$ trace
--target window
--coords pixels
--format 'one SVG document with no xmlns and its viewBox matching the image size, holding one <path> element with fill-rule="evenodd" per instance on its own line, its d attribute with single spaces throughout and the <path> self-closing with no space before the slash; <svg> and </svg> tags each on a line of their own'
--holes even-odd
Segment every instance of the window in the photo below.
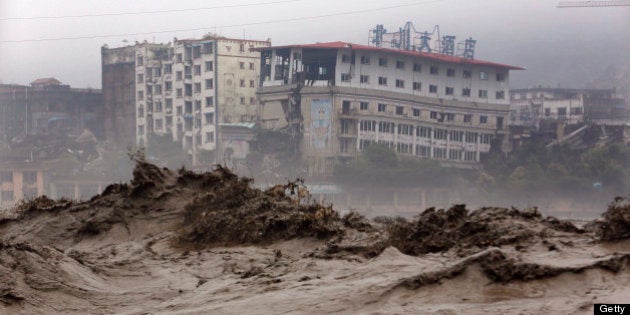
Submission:
<svg viewBox="0 0 630 315">
<path fill-rule="evenodd" d="M 137 92 L 138 98 L 138 100 L 142 100 L 144 99 L 144 95 L 143 91 L 139 91 Z"/>
<path fill-rule="evenodd" d="M 171 74 L 172 72 L 172 64 L 164 64 L 164 73 L 167 74 Z"/>
<path fill-rule="evenodd" d="M 183 54 L 179 53 L 175 55 L 176 59 L 177 64 L 178 63 L 181 63 L 182 61 L 182 55 Z"/>
<path fill-rule="evenodd" d="M 462 91 L 462 96 L 469 97 L 471 94 L 471 90 L 468 88 L 463 88 Z"/>
<path fill-rule="evenodd" d="M 477 141 L 477 133 L 469 132 L 467 132 L 465 138 L 465 142 L 468 143 L 476 143 Z"/>
<path fill-rule="evenodd" d="M 505 74 L 503 73 L 496 73 L 496 80 L 500 82 L 506 81 L 505 80 Z"/>
<path fill-rule="evenodd" d="M 379 132 L 390 133 L 395 133 L 395 127 L 394 123 L 388 122 L 379 122 Z"/>
<path fill-rule="evenodd" d="M 13 172 L 9 171 L 2 171 L 4 172 L 0 172 L 0 183 L 6 182 L 10 183 L 13 182 Z"/>
<path fill-rule="evenodd" d="M 413 71 L 416 72 L 421 72 L 422 68 L 422 65 L 420 64 L 414 63 L 413 67 Z"/>
<path fill-rule="evenodd" d="M 472 71 L 470 70 L 463 70 L 463 78 L 471 78 L 472 76 Z"/>
<path fill-rule="evenodd" d="M 454 121 L 455 117 L 455 114 L 453 113 L 446 113 L 446 120 L 449 121 Z"/>
<path fill-rule="evenodd" d="M 166 100 L 165 98 L 165 106 L 167 110 L 172 110 L 172 107 L 173 103 L 171 98 L 167 98 Z"/>
<path fill-rule="evenodd" d="M 431 111 L 430 114 L 430 119 L 437 119 L 437 112 L 433 111 Z"/>
<path fill-rule="evenodd" d="M 490 144 L 492 137 L 492 135 L 490 134 L 482 134 L 480 137 L 480 142 L 484 144 Z"/>
<path fill-rule="evenodd" d="M 433 157 L 435 158 L 442 159 L 446 158 L 446 149 L 444 148 L 434 148 L 433 153 Z"/>
<path fill-rule="evenodd" d="M 213 107 L 214 103 L 213 101 L 213 97 L 206 97 L 205 100 L 205 107 Z"/>
<path fill-rule="evenodd" d="M 162 102 L 160 101 L 156 101 L 155 104 L 155 112 L 162 112 Z"/>
<path fill-rule="evenodd" d="M 172 91 L 172 81 L 165 81 L 165 90 L 168 92 Z"/>
<path fill-rule="evenodd" d="M 476 152 L 472 151 L 465 151 L 464 154 L 464 160 L 467 161 L 476 161 Z"/>
<path fill-rule="evenodd" d="M 209 54 L 213 53 L 213 43 L 204 43 L 202 47 L 202 50 L 204 54 Z"/>
<path fill-rule="evenodd" d="M 139 125 L 138 128 L 138 135 L 144 135 L 144 127 L 143 125 Z"/>
<path fill-rule="evenodd" d="M 360 126 L 359 126 L 361 131 L 375 131 L 376 127 L 376 123 L 375 121 L 365 120 L 361 120 L 360 122 Z"/>
<path fill-rule="evenodd" d="M 249 82 L 249 86 L 250 88 L 254 88 L 255 86 L 255 82 L 254 80 L 250 80 Z"/>
<path fill-rule="evenodd" d="M 387 78 L 385 77 L 379 77 L 379 85 L 385 85 L 383 86 L 387 85 Z"/>
<path fill-rule="evenodd" d="M 205 70 L 206 72 L 213 71 L 213 62 L 211 61 L 206 61 L 205 64 Z"/>
<path fill-rule="evenodd" d="M 404 113 L 404 107 L 402 106 L 396 106 L 395 113 L 398 115 L 403 115 Z"/>
<path fill-rule="evenodd" d="M 360 75 L 360 82 L 363 83 L 369 83 L 369 76 L 367 75 Z"/>
<path fill-rule="evenodd" d="M 446 140 L 447 138 L 447 130 L 443 129 L 435 129 L 434 134 L 434 139 L 442 140 Z"/>
<path fill-rule="evenodd" d="M 194 68 L 194 75 L 201 75 L 201 66 L 199 65 L 195 65 Z"/>
<path fill-rule="evenodd" d="M 412 144 L 404 143 L 397 143 L 397 153 L 404 154 L 411 154 L 412 152 L 411 153 Z"/>
<path fill-rule="evenodd" d="M 2 191 L 1 195 L 2 199 L 2 201 L 6 201 L 10 202 L 14 200 L 14 191 L 12 190 L 8 190 L 10 191 Z"/>
<path fill-rule="evenodd" d="M 213 143 L 214 141 L 214 132 L 206 132 L 205 143 Z"/>
<path fill-rule="evenodd" d="M 350 82 L 351 78 L 351 75 L 346 73 L 342 73 L 341 76 L 341 81 L 344 82 Z"/>
<path fill-rule="evenodd" d="M 245 63 L 243 62 L 239 62 L 239 68 L 241 69 L 245 69 Z"/>
<path fill-rule="evenodd" d="M 140 118 L 144 117 L 144 112 L 143 108 L 139 107 L 141 108 L 138 108 L 138 117 Z"/>
<path fill-rule="evenodd" d="M 426 138 L 430 138 L 431 134 L 431 128 L 427 127 L 422 127 L 420 126 L 416 128 L 416 136 L 419 137 Z"/>
<path fill-rule="evenodd" d="M 155 122 L 155 129 L 159 131 L 162 130 L 163 126 L 163 120 L 161 119 L 156 119 Z"/>
<path fill-rule="evenodd" d="M 381 66 L 386 67 L 387 65 L 387 59 L 385 58 L 381 58 L 383 57 L 379 58 L 379 66 Z"/>
<path fill-rule="evenodd" d="M 137 61 L 137 65 L 139 66 L 143 66 L 143 58 L 142 56 L 138 56 Z"/>
<path fill-rule="evenodd" d="M 396 68 L 399 69 L 404 69 L 405 65 L 403 61 L 396 61 Z"/>
<path fill-rule="evenodd" d="M 250 70 L 254 70 L 255 69 L 255 65 L 254 62 L 250 62 L 249 64 L 249 68 Z"/>
<path fill-rule="evenodd" d="M 205 118 L 205 123 L 206 125 L 210 125 L 214 123 L 214 114 L 212 113 L 206 113 L 204 114 Z"/>
<path fill-rule="evenodd" d="M 137 83 L 143 83 L 144 81 L 144 75 L 142 74 L 137 74 Z"/>
<path fill-rule="evenodd" d="M 24 171 L 23 174 L 23 180 L 25 184 L 35 184 L 37 181 L 37 172 L 33 171 Z"/>
<path fill-rule="evenodd" d="M 239 87 L 240 86 L 241 87 L 245 87 L 245 80 L 244 79 L 240 79 Z"/>
<path fill-rule="evenodd" d="M 449 152 L 449 159 L 452 160 L 461 160 L 462 152 L 461 150 L 457 149 L 450 149 Z"/>
<path fill-rule="evenodd" d="M 463 141 L 463 137 L 464 133 L 463 131 L 451 131 L 450 136 L 450 140 L 453 141 L 457 142 L 461 142 Z"/>
<path fill-rule="evenodd" d="M 197 112 L 198 111 L 201 109 L 201 101 L 199 100 L 195 100 L 194 103 L 194 108 Z"/>
<path fill-rule="evenodd" d="M 439 73 L 439 68 L 436 66 L 431 66 L 430 69 L 430 74 L 434 75 L 438 75 Z"/>
<path fill-rule="evenodd" d="M 179 87 L 176 91 L 176 95 L 178 99 L 179 98 L 183 97 L 183 90 L 180 88 Z"/>
<path fill-rule="evenodd" d="M 404 80 L 397 79 L 396 82 L 396 87 L 399 88 L 404 88 Z"/>
<path fill-rule="evenodd" d="M 194 86 L 194 92 L 196 93 L 200 93 L 201 91 L 201 83 L 195 83 Z"/>
<path fill-rule="evenodd" d="M 250 105 L 255 105 L 256 103 L 256 98 L 254 97 L 250 97 Z"/>
<path fill-rule="evenodd" d="M 480 124 L 486 124 L 487 122 L 488 117 L 484 115 L 481 115 L 480 118 Z"/>
<path fill-rule="evenodd" d="M 412 125 L 404 124 L 399 124 L 398 127 L 398 134 L 405 135 L 413 135 L 413 127 Z"/>
<path fill-rule="evenodd" d="M 374 142 L 373 141 L 367 140 L 361 140 L 359 143 L 359 150 L 363 151 L 365 149 L 370 145 Z"/>
<path fill-rule="evenodd" d="M 350 55 L 344 54 L 342 54 L 342 63 L 350 63 L 351 59 Z"/>
<path fill-rule="evenodd" d="M 548 117 L 552 114 L 550 112 L 550 108 L 545 108 L 544 111 L 546 117 Z"/>
<path fill-rule="evenodd" d="M 423 157 L 428 157 L 430 152 L 430 147 L 426 146 L 417 145 L 416 148 L 415 155 Z"/>
<path fill-rule="evenodd" d="M 487 98 L 487 90 L 479 90 L 478 94 L 479 98 Z"/>
<path fill-rule="evenodd" d="M 240 104 L 243 105 L 245 104 L 245 97 L 240 97 Z"/>
<path fill-rule="evenodd" d="M 447 70 L 447 77 L 454 77 L 455 75 L 455 69 L 449 68 Z"/>
<path fill-rule="evenodd" d="M 421 89 L 421 83 L 419 82 L 413 82 L 412 86 L 413 88 L 413 90 L 420 91 Z"/>
<path fill-rule="evenodd" d="M 415 117 L 419 117 L 421 113 L 420 109 L 417 109 L 415 108 L 411 111 L 413 112 L 413 116 Z"/>
<path fill-rule="evenodd" d="M 385 112 L 386 110 L 386 104 L 380 103 L 378 105 L 378 112 Z"/>
<path fill-rule="evenodd" d="M 177 115 L 180 116 L 182 115 L 182 108 L 181 106 L 177 106 L 176 111 L 177 109 Z"/>
<path fill-rule="evenodd" d="M 185 113 L 188 114 L 192 114 L 193 110 L 193 106 L 192 102 L 187 102 L 189 101 L 185 102 L 184 107 L 185 105 Z"/>
<path fill-rule="evenodd" d="M 463 121 L 466 123 L 470 123 L 472 120 L 472 114 L 464 114 Z"/>
<path fill-rule="evenodd" d="M 197 128 L 201 127 L 201 120 L 200 118 L 196 118 L 194 121 L 194 128 Z"/>
<path fill-rule="evenodd" d="M 505 99 L 505 92 L 503 91 L 497 91 L 496 94 L 496 99 Z"/>
<path fill-rule="evenodd" d="M 446 87 L 445 90 L 445 94 L 448 95 L 453 95 L 454 93 L 454 88 L 452 87 Z"/>
<path fill-rule="evenodd" d="M 239 46 L 239 52 L 245 52 L 245 46 L 242 42 Z"/>
<path fill-rule="evenodd" d="M 193 58 L 200 58 L 201 52 L 201 46 L 193 46 L 192 49 L 192 54 Z"/>
<path fill-rule="evenodd" d="M 369 56 L 361 56 L 360 60 L 361 64 L 368 64 L 370 63 L 370 59 Z"/>
<path fill-rule="evenodd" d="M 582 113 L 582 108 L 580 107 L 572 107 L 570 111 L 571 115 L 581 115 Z"/>
<path fill-rule="evenodd" d="M 153 90 L 152 86 L 148 85 L 146 87 L 147 95 L 151 95 Z"/>
<path fill-rule="evenodd" d="M 566 116 L 567 111 L 566 107 L 559 107 L 557 110 L 557 112 L 559 117 L 563 117 Z"/>
<path fill-rule="evenodd" d="M 482 70 L 479 74 L 479 79 L 482 80 L 488 80 L 488 73 L 483 71 Z"/>
<path fill-rule="evenodd" d="M 189 79 L 192 78 L 192 70 L 190 66 L 186 66 L 185 65 L 184 70 L 185 79 Z"/>
<path fill-rule="evenodd" d="M 432 93 L 437 93 L 438 87 L 435 85 L 430 85 L 429 88 L 429 92 Z"/>
<path fill-rule="evenodd" d="M 360 110 L 368 110 L 369 104 L 368 102 L 360 102 Z"/>
<path fill-rule="evenodd" d="M 205 82 L 205 89 L 213 89 L 213 79 L 206 79 Z"/>
</svg>

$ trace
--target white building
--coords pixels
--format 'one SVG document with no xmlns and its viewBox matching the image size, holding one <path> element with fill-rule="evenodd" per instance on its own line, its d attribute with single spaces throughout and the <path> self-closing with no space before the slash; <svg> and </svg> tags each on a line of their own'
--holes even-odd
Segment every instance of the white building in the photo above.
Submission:
<svg viewBox="0 0 630 315">
<path fill-rule="evenodd" d="M 298 135 L 304 164 L 311 174 L 328 174 L 337 160 L 354 157 L 372 142 L 386 143 L 400 154 L 441 160 L 446 164 L 473 168 L 478 164 L 481 154 L 489 151 L 494 138 L 501 138 L 508 133 L 506 126 L 509 110 L 509 70 L 520 70 L 524 68 L 485 61 L 438 54 L 367 46 L 342 42 L 333 42 L 305 45 L 293 45 L 258 49 L 262 52 L 261 83 L 258 93 L 261 104 L 263 125 L 269 128 L 287 128 Z M 498 144 L 508 144 L 499 140 Z"/>
<path fill-rule="evenodd" d="M 174 40 L 173 44 L 161 45 L 162 50 L 154 47 L 140 46 L 135 50 L 136 124 L 136 143 L 140 146 L 147 146 L 149 134 L 171 135 L 174 142 L 179 140 L 196 165 L 200 154 L 213 155 L 200 158 L 214 159 L 217 149 L 218 123 L 255 122 L 258 112 L 255 90 L 259 74 L 259 64 L 260 52 L 251 49 L 271 46 L 269 41 L 264 41 L 233 39 L 218 37 L 209 37 L 201 39 Z"/>
</svg>

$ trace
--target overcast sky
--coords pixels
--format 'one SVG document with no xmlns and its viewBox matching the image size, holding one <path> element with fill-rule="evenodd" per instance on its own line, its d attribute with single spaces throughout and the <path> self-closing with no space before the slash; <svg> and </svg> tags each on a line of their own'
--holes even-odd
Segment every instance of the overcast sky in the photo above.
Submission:
<svg viewBox="0 0 630 315">
<path fill-rule="evenodd" d="M 623 62 L 630 63 L 630 7 L 558 9 L 557 1 L 545 0 L 377 0 L 260 0 L 206 1 L 184 0 L 173 1 L 31 0 L 0 0 L 0 82 L 26 84 L 39 77 L 54 77 L 72 86 L 101 88 L 100 49 L 103 44 L 114 47 L 145 40 L 165 43 L 177 38 L 198 38 L 211 31 L 229 37 L 266 40 L 270 37 L 273 45 L 335 41 L 339 40 L 367 44 L 369 30 L 381 23 L 391 32 L 411 20 L 418 30 L 430 30 L 438 23 L 442 34 L 456 35 L 458 41 L 471 36 L 477 40 L 476 58 L 523 66 L 528 69 L 512 74 L 511 87 L 524 87 L 536 84 L 582 87 L 610 65 Z M 175 10 L 211 7 L 216 8 L 163 13 L 124 15 L 106 15 L 117 13 Z M 93 36 L 109 36 L 96 38 L 14 42 L 19 41 Z M 31 18 L 69 15 L 102 15 L 98 16 L 36 19 Z M 152 32 L 161 32 L 152 34 L 122 35 Z"/>
</svg>

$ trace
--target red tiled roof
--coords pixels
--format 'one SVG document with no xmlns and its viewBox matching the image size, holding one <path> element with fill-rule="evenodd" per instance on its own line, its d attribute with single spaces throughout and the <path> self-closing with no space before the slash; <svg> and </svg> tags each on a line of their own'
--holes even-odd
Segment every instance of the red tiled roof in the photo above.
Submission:
<svg viewBox="0 0 630 315">
<path fill-rule="evenodd" d="M 261 51 L 264 50 L 290 48 L 331 49 L 349 49 L 367 51 L 372 51 L 405 55 L 419 57 L 443 62 L 463 64 L 485 66 L 503 68 L 514 70 L 525 70 L 524 67 L 510 65 L 475 59 L 470 59 L 454 56 L 441 54 L 422 52 L 404 50 L 400 49 L 377 47 L 338 41 L 337 42 L 333 42 L 309 44 L 301 44 L 293 45 L 277 46 L 253 49 Z"/>
</svg>

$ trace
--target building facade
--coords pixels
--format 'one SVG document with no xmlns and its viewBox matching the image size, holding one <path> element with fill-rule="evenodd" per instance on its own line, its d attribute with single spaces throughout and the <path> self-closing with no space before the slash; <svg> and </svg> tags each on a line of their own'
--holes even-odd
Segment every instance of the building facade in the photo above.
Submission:
<svg viewBox="0 0 630 315">
<path fill-rule="evenodd" d="M 50 132 L 54 130 L 79 130 L 88 129 L 97 137 L 103 137 L 103 130 L 101 122 L 102 109 L 102 98 L 101 91 L 97 89 L 88 89 L 72 88 L 53 78 L 45 78 L 33 81 L 30 86 L 22 85 L 0 85 L 0 111 L 2 115 L 0 119 L 0 139 L 8 143 L 17 137 L 23 138 L 29 135 Z"/>
<path fill-rule="evenodd" d="M 628 111 L 625 101 L 617 96 L 614 89 L 579 89 L 557 88 L 540 88 L 516 89 L 510 91 L 510 125 L 538 126 L 541 121 L 555 121 L 570 125 L 581 123 L 587 123 L 621 125 L 628 122 Z"/>
<path fill-rule="evenodd" d="M 119 109 L 120 114 L 110 119 L 111 123 L 106 124 L 112 132 L 124 132 L 127 139 L 133 139 L 134 144 L 143 147 L 150 145 L 151 135 L 169 136 L 174 141 L 181 142 L 182 148 L 188 153 L 193 164 L 203 160 L 213 160 L 221 154 L 217 149 L 218 132 L 217 125 L 221 123 L 255 122 L 259 111 L 255 91 L 260 71 L 259 66 L 260 52 L 251 49 L 271 46 L 269 41 L 243 40 L 212 36 L 201 39 L 176 40 L 167 44 L 138 44 L 113 50 L 103 48 L 104 86 L 106 104 Z M 120 115 L 125 117 L 124 128 L 116 128 L 115 122 Z M 111 74 L 112 80 L 105 80 L 106 73 L 111 64 Z M 124 82 L 122 87 L 107 89 L 105 84 L 115 86 Z M 126 130 L 132 119 L 134 127 L 132 132 Z M 117 75 L 124 78 L 116 79 Z M 132 107 L 133 113 L 128 112 Z"/>
<path fill-rule="evenodd" d="M 264 128 L 285 129 L 296 136 L 308 174 L 327 174 L 337 161 L 352 158 L 372 143 L 384 143 L 402 155 L 441 160 L 443 164 L 464 167 L 476 167 L 482 154 L 490 151 L 491 144 L 504 145 L 509 111 L 509 70 L 520 70 L 524 68 L 440 54 L 375 47 L 339 42 L 305 45 L 293 45 L 261 49 L 261 76 L 258 94 L 261 105 L 261 121 Z"/>
</svg>

